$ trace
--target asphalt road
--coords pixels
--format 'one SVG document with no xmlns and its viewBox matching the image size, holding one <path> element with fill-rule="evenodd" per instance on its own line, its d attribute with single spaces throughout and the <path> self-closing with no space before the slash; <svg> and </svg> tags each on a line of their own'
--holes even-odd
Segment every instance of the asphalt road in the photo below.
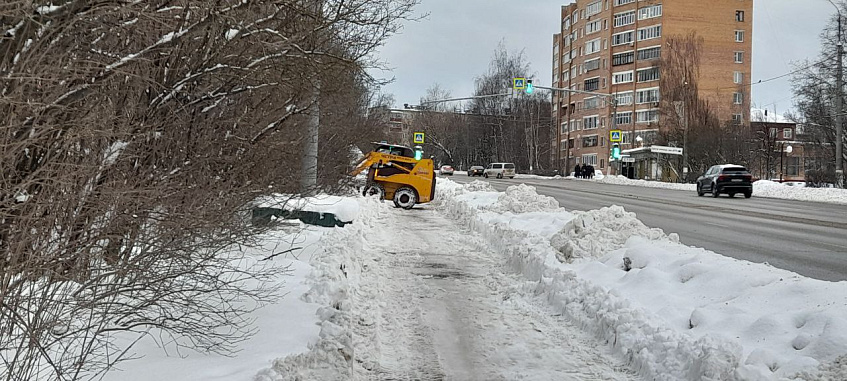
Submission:
<svg viewBox="0 0 847 381">
<path fill-rule="evenodd" d="M 510 185 L 521 183 L 535 186 L 539 194 L 551 196 L 558 200 L 561 206 L 569 210 L 590 210 L 613 205 L 620 205 L 637 216 L 646 225 L 663 229 L 667 233 L 678 233 L 682 243 L 707 249 L 734 258 L 756 262 L 766 262 L 773 266 L 818 279 L 832 281 L 847 281 L 847 206 L 831 204 L 754 197 L 748 200 L 738 195 L 732 199 L 723 194 L 720 198 L 699 197 L 693 192 L 643 187 L 616 185 L 576 180 L 488 179 L 495 188 L 502 191 Z M 453 180 L 464 183 L 471 180 L 465 176 L 454 176 Z"/>
</svg>

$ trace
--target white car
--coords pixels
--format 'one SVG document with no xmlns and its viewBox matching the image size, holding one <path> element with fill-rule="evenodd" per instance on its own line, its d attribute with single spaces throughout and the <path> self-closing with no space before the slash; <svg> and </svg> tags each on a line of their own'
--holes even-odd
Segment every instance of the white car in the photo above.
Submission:
<svg viewBox="0 0 847 381">
<path fill-rule="evenodd" d="M 484 170 L 483 175 L 486 178 L 491 177 L 502 178 L 506 177 L 513 178 L 515 177 L 515 165 L 512 163 L 492 163 Z"/>
<path fill-rule="evenodd" d="M 445 176 L 454 174 L 454 169 L 453 167 L 448 165 L 445 165 L 440 168 L 440 174 Z"/>
</svg>

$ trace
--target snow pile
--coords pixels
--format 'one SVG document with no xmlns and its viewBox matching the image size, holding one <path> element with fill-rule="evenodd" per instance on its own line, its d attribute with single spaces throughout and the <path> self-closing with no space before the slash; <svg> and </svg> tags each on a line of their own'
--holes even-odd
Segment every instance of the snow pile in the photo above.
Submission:
<svg viewBox="0 0 847 381">
<path fill-rule="evenodd" d="M 681 245 L 675 235 L 666 235 L 657 229 L 649 229 L 618 206 L 574 215 L 567 219 L 564 210 L 524 213 L 505 212 L 498 217 L 490 210 L 500 201 L 489 193 L 457 190 L 455 185 L 445 181 L 438 186 L 451 190 L 441 204 L 448 214 L 474 231 L 507 258 L 510 267 L 528 279 L 523 292 L 546 298 L 547 302 L 570 319 L 607 342 L 635 371 L 649 380 L 777 380 L 801 374 L 805 380 L 847 379 L 843 356 L 847 353 L 847 282 L 834 283 L 815 280 L 769 266 L 731 259 L 705 250 Z M 566 221 L 558 233 L 552 234 L 540 228 L 555 216 Z M 561 263 L 564 252 L 572 258 L 582 258 L 571 263 Z"/>
<path fill-rule="evenodd" d="M 347 199 L 361 206 L 359 218 L 354 223 L 343 228 L 334 228 L 339 232 L 323 240 L 321 249 L 312 260 L 315 269 L 310 277 L 310 289 L 301 297 L 305 301 L 322 305 L 317 312 L 320 327 L 319 340 L 310 346 L 308 352 L 275 360 L 271 368 L 260 371 L 254 381 L 309 380 L 347 380 L 353 377 L 356 351 L 354 341 L 358 324 L 363 320 L 356 306 L 361 303 L 357 296 L 362 273 L 366 267 L 359 257 L 367 240 L 367 233 L 381 220 L 380 215 L 386 212 L 387 204 L 372 198 L 365 198 Z"/>
<path fill-rule="evenodd" d="M 490 208 L 495 212 L 504 212 L 521 213 L 534 212 L 553 211 L 559 209 L 559 205 L 558 201 L 551 197 L 537 194 L 535 187 L 524 184 L 509 186 L 503 194 L 499 196 L 497 203 Z"/>
<path fill-rule="evenodd" d="M 334 213 L 339 220 L 346 222 L 354 221 L 358 216 L 360 212 L 360 208 L 358 202 L 353 198 L 328 195 L 321 195 L 303 198 L 290 195 L 276 194 L 271 196 L 260 198 L 255 205 L 257 207 L 276 208 L 294 211 L 308 211 L 322 213 Z"/>
<path fill-rule="evenodd" d="M 840 204 L 847 204 L 847 189 L 829 188 L 817 188 L 793 186 L 788 185 L 766 180 L 760 180 L 753 183 L 753 196 L 807 201 L 833 203 Z"/>
<path fill-rule="evenodd" d="M 551 245 L 561 253 L 560 260 L 564 262 L 571 262 L 576 259 L 582 258 L 593 259 L 601 258 L 610 251 L 623 247 L 632 236 L 645 237 L 650 240 L 669 240 L 673 242 L 679 242 L 679 238 L 676 233 L 666 236 L 662 230 L 657 228 L 649 228 L 636 218 L 635 213 L 626 212 L 623 207 L 614 205 L 612 206 L 586 212 L 577 212 L 576 216 L 566 224 L 562 230 L 551 238 Z"/>
</svg>

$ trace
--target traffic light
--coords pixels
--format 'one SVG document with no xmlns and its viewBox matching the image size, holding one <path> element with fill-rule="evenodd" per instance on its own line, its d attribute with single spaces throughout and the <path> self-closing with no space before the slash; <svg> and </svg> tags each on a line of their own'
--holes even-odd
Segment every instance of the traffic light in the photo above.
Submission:
<svg viewBox="0 0 847 381">
<path fill-rule="evenodd" d="M 526 94 L 532 94 L 534 90 L 531 78 L 526 80 L 526 85 L 525 90 Z"/>
<path fill-rule="evenodd" d="M 620 145 L 617 143 L 613 143 L 611 153 L 612 158 L 615 160 L 620 160 L 621 158 L 621 152 Z"/>
</svg>

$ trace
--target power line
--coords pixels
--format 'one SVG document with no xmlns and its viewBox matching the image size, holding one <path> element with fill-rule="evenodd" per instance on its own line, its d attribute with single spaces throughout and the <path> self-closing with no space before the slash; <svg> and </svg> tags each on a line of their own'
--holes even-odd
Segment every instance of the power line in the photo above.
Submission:
<svg viewBox="0 0 847 381">
<path fill-rule="evenodd" d="M 752 86 L 765 83 L 786 77 L 797 73 L 810 68 L 816 65 L 823 63 L 831 58 L 835 55 L 831 55 L 820 60 L 787 73 L 766 79 L 755 82 L 751 82 L 746 84 L 740 84 L 737 86 L 721 88 L 716 90 L 735 89 L 739 86 L 748 85 Z"/>
</svg>

